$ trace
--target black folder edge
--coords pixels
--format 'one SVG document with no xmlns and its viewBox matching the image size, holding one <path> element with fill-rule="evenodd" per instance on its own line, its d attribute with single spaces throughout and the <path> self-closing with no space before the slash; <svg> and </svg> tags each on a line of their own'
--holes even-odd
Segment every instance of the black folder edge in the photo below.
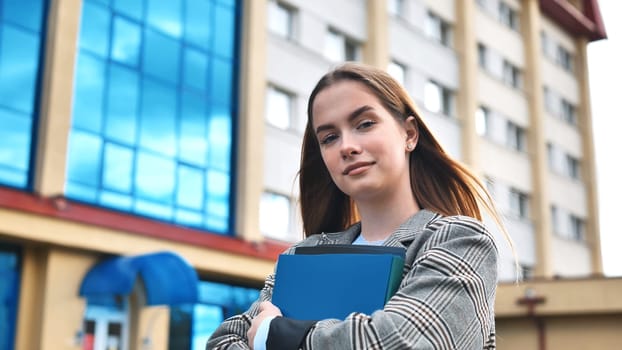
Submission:
<svg viewBox="0 0 622 350">
<path fill-rule="evenodd" d="M 323 244 L 325 245 L 295 247 L 295 254 L 309 255 L 320 254 L 389 254 L 405 259 L 406 249 L 401 247 L 380 246 L 374 245 L 364 245 L 342 244 Z"/>
</svg>

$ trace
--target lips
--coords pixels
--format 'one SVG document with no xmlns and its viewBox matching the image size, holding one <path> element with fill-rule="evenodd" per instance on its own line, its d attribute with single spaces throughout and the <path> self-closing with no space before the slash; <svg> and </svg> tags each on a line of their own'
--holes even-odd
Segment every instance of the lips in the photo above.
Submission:
<svg viewBox="0 0 622 350">
<path fill-rule="evenodd" d="M 346 167 L 342 173 L 342 175 L 352 175 L 364 170 L 363 168 L 366 168 L 376 163 L 374 162 L 357 162 Z"/>
</svg>

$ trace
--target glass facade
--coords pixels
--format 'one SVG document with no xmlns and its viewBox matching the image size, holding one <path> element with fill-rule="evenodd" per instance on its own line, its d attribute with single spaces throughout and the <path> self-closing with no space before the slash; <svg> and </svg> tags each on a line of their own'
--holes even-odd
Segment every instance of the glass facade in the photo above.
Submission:
<svg viewBox="0 0 622 350">
<path fill-rule="evenodd" d="M 219 233 L 231 232 L 232 160 L 236 98 L 235 93 L 237 64 L 236 60 L 238 3 L 231 0 L 185 0 L 181 1 L 133 0 L 87 0 L 83 2 L 74 85 L 72 123 L 68 148 L 66 194 L 69 198 Z"/>
<path fill-rule="evenodd" d="M 20 277 L 19 273 L 20 269 L 20 255 L 18 249 L 0 244 L 0 337 L 0 350 L 12 350 L 14 347 L 14 342 L 16 323 L 16 314 L 18 303 Z"/>
<path fill-rule="evenodd" d="M 45 0 L 0 0 L 0 159 L 0 184 L 20 188 L 27 188 L 29 184 L 33 138 L 33 128 L 37 117 L 36 101 L 41 59 Z"/>
<path fill-rule="evenodd" d="M 181 307 L 171 308 L 169 343 L 169 350 L 204 350 L 207 341 L 216 328 L 226 319 L 246 311 L 259 296 L 259 290 L 255 289 L 207 281 L 199 281 L 199 303 Z"/>
</svg>

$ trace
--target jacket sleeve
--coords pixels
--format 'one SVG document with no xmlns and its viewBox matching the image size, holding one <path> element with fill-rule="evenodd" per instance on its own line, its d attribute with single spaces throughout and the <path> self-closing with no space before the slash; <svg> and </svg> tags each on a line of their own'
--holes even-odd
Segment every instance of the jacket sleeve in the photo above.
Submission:
<svg viewBox="0 0 622 350">
<path fill-rule="evenodd" d="M 302 345 L 303 349 L 376 349 L 380 350 L 413 348 L 420 349 L 477 349 L 494 348 L 494 301 L 497 279 L 497 249 L 491 236 L 480 222 L 467 217 L 447 217 L 436 221 L 419 234 L 425 240 L 415 239 L 414 244 L 420 244 L 414 262 L 402 281 L 398 291 L 382 309 L 370 315 L 352 313 L 344 320 L 323 320 L 315 324 L 306 335 Z M 278 338 L 279 334 L 272 334 L 272 328 L 270 337 Z"/>
<path fill-rule="evenodd" d="M 259 304 L 264 301 L 271 301 L 275 277 L 274 273 L 266 278 L 263 289 L 260 292 L 258 300 L 253 303 L 249 309 L 245 312 L 227 319 L 216 329 L 209 339 L 206 345 L 206 350 L 214 350 L 229 349 L 233 350 L 242 349 L 250 349 L 248 344 L 247 333 L 253 319 L 259 312 Z M 293 254 L 297 246 L 303 244 L 310 244 L 303 241 L 287 249 L 283 254 Z"/>
<path fill-rule="evenodd" d="M 249 309 L 245 312 L 227 319 L 216 329 L 209 339 L 206 345 L 206 350 L 235 349 L 250 349 L 248 344 L 247 333 L 250 327 L 252 319 L 258 314 L 259 304 L 263 301 L 270 301 L 274 284 L 274 274 L 270 274 L 265 281 L 264 287 L 261 291 L 258 300 L 253 303 Z"/>
</svg>

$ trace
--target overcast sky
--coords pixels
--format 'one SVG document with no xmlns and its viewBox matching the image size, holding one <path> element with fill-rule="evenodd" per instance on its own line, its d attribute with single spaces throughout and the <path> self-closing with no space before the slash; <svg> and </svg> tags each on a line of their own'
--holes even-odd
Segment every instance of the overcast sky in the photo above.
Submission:
<svg viewBox="0 0 622 350">
<path fill-rule="evenodd" d="M 595 42 L 588 45 L 588 61 L 590 80 L 593 126 L 595 145 L 599 201 L 601 242 L 605 274 L 609 276 L 622 276 L 622 225 L 617 221 L 621 215 L 622 187 L 622 47 L 622 0 L 599 0 L 600 8 L 604 21 L 608 39 Z"/>
</svg>

